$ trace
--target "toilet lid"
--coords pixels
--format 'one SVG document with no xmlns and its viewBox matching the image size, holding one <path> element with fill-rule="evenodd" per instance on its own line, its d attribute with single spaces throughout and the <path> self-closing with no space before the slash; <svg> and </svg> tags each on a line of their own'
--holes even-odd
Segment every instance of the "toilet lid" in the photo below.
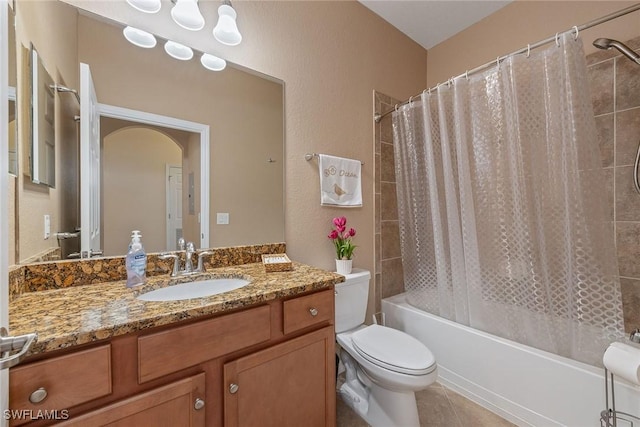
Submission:
<svg viewBox="0 0 640 427">
<path fill-rule="evenodd" d="M 379 325 L 372 325 L 355 332 L 352 336 L 352 342 L 356 351 L 362 356 L 373 363 L 393 371 L 413 375 L 425 375 L 435 370 L 435 359 L 429 349 L 416 339 L 401 331 Z"/>
</svg>

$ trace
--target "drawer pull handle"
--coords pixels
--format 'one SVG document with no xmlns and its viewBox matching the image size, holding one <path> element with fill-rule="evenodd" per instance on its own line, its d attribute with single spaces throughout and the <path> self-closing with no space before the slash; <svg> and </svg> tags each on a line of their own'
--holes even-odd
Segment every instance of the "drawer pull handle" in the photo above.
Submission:
<svg viewBox="0 0 640 427">
<path fill-rule="evenodd" d="M 47 391 L 42 387 L 31 393 L 32 394 L 28 397 L 30 402 L 35 404 L 40 403 L 46 399 L 47 395 Z"/>
<path fill-rule="evenodd" d="M 239 386 L 237 384 L 233 383 L 231 385 L 230 383 L 229 390 L 231 394 L 234 394 L 238 392 Z"/>
<path fill-rule="evenodd" d="M 204 400 L 197 398 L 195 401 L 194 406 L 195 410 L 199 410 L 203 408 L 204 408 L 205 404 Z"/>
<path fill-rule="evenodd" d="M 315 308 L 310 308 L 309 311 L 311 315 L 312 316 L 314 317 L 318 315 L 318 310 Z"/>
</svg>

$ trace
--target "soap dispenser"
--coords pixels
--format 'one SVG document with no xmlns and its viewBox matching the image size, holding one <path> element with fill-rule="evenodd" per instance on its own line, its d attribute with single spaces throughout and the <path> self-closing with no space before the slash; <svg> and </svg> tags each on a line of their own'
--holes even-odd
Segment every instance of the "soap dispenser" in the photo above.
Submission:
<svg viewBox="0 0 640 427">
<path fill-rule="evenodd" d="M 134 287 L 143 284 L 146 279 L 146 267 L 147 257 L 141 242 L 141 234 L 139 230 L 134 230 L 131 235 L 132 239 L 129 246 L 129 250 L 126 256 L 127 287 Z"/>
</svg>

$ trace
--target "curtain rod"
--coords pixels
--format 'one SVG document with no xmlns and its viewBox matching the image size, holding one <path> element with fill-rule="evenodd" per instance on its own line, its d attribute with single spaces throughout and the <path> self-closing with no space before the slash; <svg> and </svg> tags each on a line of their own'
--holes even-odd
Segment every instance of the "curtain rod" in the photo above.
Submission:
<svg viewBox="0 0 640 427">
<path fill-rule="evenodd" d="M 636 11 L 640 9 L 640 2 L 636 4 L 596 19 L 581 25 L 573 27 L 569 29 L 527 46 L 491 61 L 484 64 L 450 79 L 446 82 L 450 82 L 456 79 L 468 76 L 484 70 L 512 56 L 524 53 L 552 42 L 556 41 L 559 34 L 566 32 L 573 31 L 576 33 L 576 38 L 580 31 L 593 27 Z M 374 120 L 377 124 L 386 116 L 391 113 L 399 106 L 407 104 L 414 98 L 416 98 L 426 91 L 437 90 L 439 86 L 445 83 L 441 83 L 431 88 L 426 89 L 421 92 L 398 104 L 390 110 L 383 113 L 374 113 Z"/>
</svg>

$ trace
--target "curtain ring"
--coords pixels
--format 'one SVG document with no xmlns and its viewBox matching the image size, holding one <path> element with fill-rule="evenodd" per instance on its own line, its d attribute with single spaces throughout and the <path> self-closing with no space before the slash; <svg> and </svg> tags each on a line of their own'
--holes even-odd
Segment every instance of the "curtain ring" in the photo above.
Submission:
<svg viewBox="0 0 640 427">
<path fill-rule="evenodd" d="M 398 104 L 395 104 L 395 110 L 397 113 L 398 109 Z"/>
<path fill-rule="evenodd" d="M 465 73 L 465 79 L 468 80 L 469 79 L 468 74 L 468 70 L 466 70 Z"/>
<path fill-rule="evenodd" d="M 573 27 L 573 28 L 575 31 L 574 40 L 577 40 L 578 39 L 579 31 L 578 27 L 576 26 Z"/>
<path fill-rule="evenodd" d="M 412 105 L 412 100 L 413 96 L 410 96 L 408 104 L 409 104 L 409 107 L 413 106 Z"/>
<path fill-rule="evenodd" d="M 528 44 L 527 47 L 527 53 L 526 57 L 529 58 L 530 56 L 530 44 Z"/>
<path fill-rule="evenodd" d="M 496 60 L 496 66 L 499 67 L 500 61 L 500 57 L 498 56 Z"/>
<path fill-rule="evenodd" d="M 429 89 L 427 90 L 429 95 L 431 95 L 431 88 L 427 88 Z"/>
<path fill-rule="evenodd" d="M 559 33 L 556 33 L 555 38 L 555 42 L 558 48 L 560 46 L 559 39 Z"/>
</svg>

